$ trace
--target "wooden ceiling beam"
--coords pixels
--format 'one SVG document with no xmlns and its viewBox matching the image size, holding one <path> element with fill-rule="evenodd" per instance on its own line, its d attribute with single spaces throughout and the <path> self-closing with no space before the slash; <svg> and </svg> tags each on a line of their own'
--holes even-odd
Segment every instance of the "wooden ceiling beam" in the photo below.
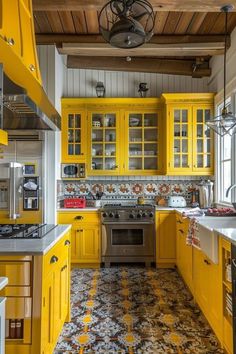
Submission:
<svg viewBox="0 0 236 354">
<path fill-rule="evenodd" d="M 216 12 L 220 11 L 221 7 L 225 5 L 225 0 L 166 0 L 150 0 L 151 5 L 152 4 L 154 11 L 174 11 L 207 12 Z M 33 9 L 39 11 L 73 11 L 91 9 L 100 9 L 109 1 L 103 0 L 44 0 L 33 0 Z M 230 4 L 234 5 L 234 9 L 236 12 L 236 0 L 231 0 Z"/>
<path fill-rule="evenodd" d="M 101 35 L 87 35 L 65 34 L 36 34 L 36 40 L 37 44 L 45 45 L 50 44 L 56 44 L 60 46 L 64 43 L 106 43 Z M 188 43 L 224 43 L 224 35 L 154 35 L 149 42 L 155 44 L 174 44 L 183 43 L 181 44 Z M 229 48 L 230 45 L 230 36 L 228 34 L 227 40 Z"/>
<path fill-rule="evenodd" d="M 98 58 L 94 56 L 90 57 L 68 56 L 67 61 L 67 67 L 77 69 L 103 70 L 116 71 L 141 72 L 156 73 L 179 75 L 184 75 L 191 76 L 196 78 L 205 77 L 209 77 L 211 74 L 211 70 L 208 66 L 208 62 L 204 62 L 202 65 L 198 66 L 195 61 L 191 60 L 178 60 L 150 58 L 134 58 L 133 57 L 131 61 L 127 61 L 126 58 L 110 57 L 100 57 Z"/>
<path fill-rule="evenodd" d="M 113 47 L 107 43 L 63 43 L 61 48 L 57 48 L 60 54 L 80 56 L 94 56 L 101 57 L 105 56 L 110 57 L 125 57 L 129 56 L 142 57 L 185 57 L 210 56 L 223 54 L 224 48 L 224 43 L 220 42 L 214 43 L 194 43 L 162 44 L 147 43 L 137 48 L 131 49 L 122 49 Z"/>
</svg>

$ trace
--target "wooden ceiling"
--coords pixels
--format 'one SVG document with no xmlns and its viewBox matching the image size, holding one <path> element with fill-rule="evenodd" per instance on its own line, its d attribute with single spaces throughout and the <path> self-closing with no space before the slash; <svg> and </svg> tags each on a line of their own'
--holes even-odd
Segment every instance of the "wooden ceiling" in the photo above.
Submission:
<svg viewBox="0 0 236 354">
<path fill-rule="evenodd" d="M 150 42 L 141 47 L 130 50 L 114 48 L 105 42 L 99 33 L 98 15 L 101 7 L 107 1 L 99 0 L 33 0 L 34 18 L 37 44 L 56 44 L 60 53 L 77 57 L 68 59 L 68 65 L 75 67 L 85 67 L 93 69 L 124 70 L 127 55 L 139 59 L 143 58 L 143 63 L 139 65 L 134 65 L 134 60 L 127 64 L 127 71 L 137 71 L 166 72 L 201 77 L 210 75 L 209 64 L 209 58 L 213 55 L 222 54 L 224 46 L 224 14 L 219 10 L 223 4 L 221 0 L 198 1 L 194 0 L 186 1 L 182 0 L 150 1 L 155 11 L 155 18 L 154 35 Z M 228 33 L 230 34 L 236 25 L 236 12 L 230 12 L 228 16 Z M 176 66 L 178 60 L 183 64 L 189 61 L 188 69 L 181 71 Z M 158 60 L 155 71 L 155 57 Z M 230 38 L 228 38 L 228 47 L 230 44 Z M 95 59 L 102 56 L 102 60 Z M 160 65 L 162 60 L 164 65 Z"/>
</svg>

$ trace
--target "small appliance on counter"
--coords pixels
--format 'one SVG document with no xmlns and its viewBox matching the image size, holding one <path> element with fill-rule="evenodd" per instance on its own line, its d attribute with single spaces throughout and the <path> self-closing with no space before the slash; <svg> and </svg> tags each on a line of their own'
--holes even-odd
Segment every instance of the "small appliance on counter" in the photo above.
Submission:
<svg viewBox="0 0 236 354">
<path fill-rule="evenodd" d="M 181 208 L 186 207 L 187 203 L 186 204 L 186 199 L 182 196 L 169 196 L 168 201 L 168 206 L 170 207 Z"/>
<path fill-rule="evenodd" d="M 79 197 L 73 197 L 71 198 L 65 198 L 64 201 L 64 208 L 85 208 L 86 206 L 86 202 L 85 198 Z"/>
<path fill-rule="evenodd" d="M 78 163 L 74 164 L 61 164 L 61 178 L 64 179 L 79 179 L 86 178 L 86 172 L 85 163 Z"/>
</svg>

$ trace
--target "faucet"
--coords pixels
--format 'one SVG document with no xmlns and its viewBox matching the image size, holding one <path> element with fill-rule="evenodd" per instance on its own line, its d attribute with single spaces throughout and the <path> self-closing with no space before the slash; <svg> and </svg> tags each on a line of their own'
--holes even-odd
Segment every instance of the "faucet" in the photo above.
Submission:
<svg viewBox="0 0 236 354">
<path fill-rule="evenodd" d="M 231 185 L 227 190 L 226 193 L 226 199 L 229 195 L 229 192 L 234 188 L 236 188 L 236 184 Z M 234 208 L 236 209 L 236 202 L 231 202 Z"/>
</svg>

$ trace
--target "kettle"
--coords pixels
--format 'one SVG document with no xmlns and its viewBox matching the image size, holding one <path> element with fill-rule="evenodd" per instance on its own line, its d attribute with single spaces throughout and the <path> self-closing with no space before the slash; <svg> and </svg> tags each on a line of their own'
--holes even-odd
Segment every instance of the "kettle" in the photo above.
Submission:
<svg viewBox="0 0 236 354">
<path fill-rule="evenodd" d="M 213 182 L 209 180 L 205 181 L 201 181 L 198 186 L 199 194 L 199 200 L 200 208 L 208 208 L 212 206 L 213 202 Z"/>
</svg>

